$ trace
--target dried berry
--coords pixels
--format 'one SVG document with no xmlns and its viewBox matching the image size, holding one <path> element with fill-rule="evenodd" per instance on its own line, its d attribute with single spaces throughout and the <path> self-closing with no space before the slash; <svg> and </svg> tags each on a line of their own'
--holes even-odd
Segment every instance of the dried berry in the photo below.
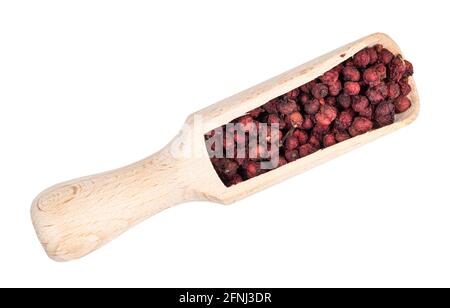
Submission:
<svg viewBox="0 0 450 308">
<path fill-rule="evenodd" d="M 367 50 L 368 49 L 363 49 L 354 55 L 353 60 L 353 64 L 357 67 L 365 68 L 370 62 L 370 56 Z"/>
<path fill-rule="evenodd" d="M 278 101 L 277 99 L 273 99 L 262 106 L 263 109 L 267 112 L 271 114 L 276 114 L 277 112 L 277 107 Z"/>
<path fill-rule="evenodd" d="M 317 124 L 324 126 L 329 126 L 334 119 L 336 118 L 337 114 L 337 109 L 334 107 L 327 105 L 323 105 L 319 113 L 317 113 L 315 117 L 316 119 Z"/>
<path fill-rule="evenodd" d="M 316 148 L 310 144 L 305 144 L 301 146 L 300 145 L 299 152 L 300 157 L 304 157 L 309 155 L 317 151 L 317 148 Z"/>
<path fill-rule="evenodd" d="M 372 67 L 367 69 L 366 69 L 363 74 L 363 79 L 366 84 L 370 86 L 374 86 L 380 83 L 380 77 L 376 69 Z"/>
<path fill-rule="evenodd" d="M 338 116 L 335 121 L 335 127 L 339 130 L 344 130 L 348 128 L 352 124 L 353 120 L 353 111 L 349 109 L 350 110 L 345 110 L 341 112 Z"/>
<path fill-rule="evenodd" d="M 394 121 L 395 117 L 395 108 L 393 104 L 393 103 L 385 101 L 377 105 L 376 109 L 375 110 L 375 120 L 379 127 L 381 127 L 392 124 Z"/>
<path fill-rule="evenodd" d="M 330 98 L 338 95 L 342 89 L 342 85 L 340 81 L 335 81 L 335 82 L 328 84 L 328 89 L 329 95 L 331 95 L 332 96 L 328 98 Z"/>
<path fill-rule="evenodd" d="M 368 51 L 369 57 L 370 59 L 369 64 L 373 64 L 377 62 L 378 60 L 378 55 L 375 47 L 370 47 L 372 48 L 367 48 L 367 53 Z"/>
<path fill-rule="evenodd" d="M 302 129 L 307 130 L 311 129 L 312 128 L 314 124 L 311 116 L 307 115 L 308 116 L 305 116 L 302 126 Z"/>
<path fill-rule="evenodd" d="M 408 78 L 404 78 L 400 80 L 398 84 L 399 84 L 400 88 L 401 95 L 404 96 L 408 95 L 411 91 L 412 89 L 408 82 Z"/>
<path fill-rule="evenodd" d="M 395 111 L 397 113 L 402 113 L 409 109 L 411 105 L 411 102 L 408 97 L 401 97 L 394 101 Z"/>
<path fill-rule="evenodd" d="M 352 108 L 354 111 L 359 113 L 364 111 L 369 105 L 369 101 L 368 100 L 365 96 L 361 96 L 357 95 L 358 96 L 353 96 L 352 101 Z"/>
<path fill-rule="evenodd" d="M 320 136 L 315 135 L 311 135 L 309 140 L 308 143 L 310 145 L 317 149 L 321 147 L 321 143 L 319 137 Z"/>
<path fill-rule="evenodd" d="M 310 114 L 308 115 L 313 115 L 317 113 L 318 112 L 320 108 L 320 104 L 319 100 L 315 99 L 313 99 L 304 105 L 304 109 L 305 113 Z"/>
<path fill-rule="evenodd" d="M 351 127 L 349 129 L 350 134 L 353 136 L 359 135 L 367 132 L 372 129 L 373 125 L 372 121 L 366 118 L 362 117 L 356 117 L 353 122 Z"/>
<path fill-rule="evenodd" d="M 350 107 L 352 102 L 352 100 L 350 96 L 347 94 L 343 93 L 338 96 L 338 102 L 343 109 L 346 109 Z"/>
<path fill-rule="evenodd" d="M 366 92 L 367 99 L 368 98 L 372 103 L 376 104 L 384 100 L 388 95 L 388 89 L 386 85 L 387 84 L 382 83 L 378 85 L 368 89 Z"/>
<path fill-rule="evenodd" d="M 257 108 L 256 108 L 248 112 L 248 116 L 249 115 L 253 118 L 257 118 L 264 110 L 263 108 L 259 107 Z"/>
<path fill-rule="evenodd" d="M 298 140 L 300 145 L 306 144 L 308 141 L 309 137 L 307 133 L 303 130 L 297 129 L 292 133 L 292 136 L 296 137 Z"/>
<path fill-rule="evenodd" d="M 290 92 L 286 93 L 286 95 L 285 95 L 287 99 L 293 99 L 295 100 L 298 96 L 300 94 L 300 90 L 296 88 L 296 89 L 291 90 Z"/>
<path fill-rule="evenodd" d="M 388 91 L 388 98 L 390 99 L 394 99 L 400 96 L 401 92 L 401 90 L 399 84 L 394 81 L 391 81 L 387 83 Z"/>
<path fill-rule="evenodd" d="M 301 126 L 303 122 L 303 117 L 300 112 L 296 111 L 287 116 L 287 121 L 291 127 L 295 127 L 296 128 Z"/>
<path fill-rule="evenodd" d="M 349 82 L 345 82 L 344 87 L 344 93 L 350 95 L 355 95 L 359 94 L 360 90 L 360 84 L 357 82 L 353 82 L 347 81 Z"/>
<path fill-rule="evenodd" d="M 390 63 L 392 60 L 394 56 L 389 50 L 383 48 L 379 53 L 378 57 L 381 62 L 386 65 Z"/>
<path fill-rule="evenodd" d="M 390 79 L 398 82 L 403 76 L 405 74 L 406 68 L 405 64 L 402 59 L 401 56 L 396 56 L 391 62 L 389 66 L 389 71 Z"/>
<path fill-rule="evenodd" d="M 279 103 L 277 107 L 278 110 L 281 114 L 288 115 L 297 110 L 297 105 L 295 101 L 296 100 L 287 100 L 279 102 Z"/>
<path fill-rule="evenodd" d="M 298 138 L 294 136 L 290 136 L 286 138 L 285 143 L 285 149 L 289 151 L 296 149 L 300 145 L 299 142 Z"/>
<path fill-rule="evenodd" d="M 345 68 L 344 66 L 342 73 L 345 81 L 352 81 L 356 82 L 360 80 L 360 73 L 358 69 L 352 66 L 346 66 Z"/>
<path fill-rule="evenodd" d="M 266 120 L 269 125 L 276 124 L 278 124 L 280 129 L 284 129 L 286 126 L 286 125 L 285 121 L 281 119 L 278 115 L 274 114 L 269 114 L 269 115 Z"/>
<path fill-rule="evenodd" d="M 328 95 L 328 87 L 324 84 L 320 83 L 315 85 L 314 85 L 311 90 L 311 93 L 315 98 L 320 99 Z"/>
<path fill-rule="evenodd" d="M 323 138 L 323 143 L 324 147 L 328 147 L 333 145 L 337 143 L 336 142 L 335 137 L 333 133 L 327 133 Z"/>
<path fill-rule="evenodd" d="M 292 150 L 290 151 L 286 151 L 285 154 L 285 159 L 289 162 L 291 162 L 297 160 L 299 158 L 300 158 L 299 152 L 296 150 Z"/>
<path fill-rule="evenodd" d="M 412 63 L 406 60 L 404 60 L 405 66 L 405 75 L 406 77 L 411 76 L 414 74 L 414 69 Z"/>
<path fill-rule="evenodd" d="M 337 131 L 335 134 L 335 140 L 338 142 L 342 142 L 346 140 L 351 138 L 351 136 L 345 131 Z"/>
<path fill-rule="evenodd" d="M 323 74 L 319 79 L 324 83 L 328 85 L 335 83 L 337 81 L 338 81 L 339 76 L 339 72 L 336 70 L 333 69 Z"/>
</svg>

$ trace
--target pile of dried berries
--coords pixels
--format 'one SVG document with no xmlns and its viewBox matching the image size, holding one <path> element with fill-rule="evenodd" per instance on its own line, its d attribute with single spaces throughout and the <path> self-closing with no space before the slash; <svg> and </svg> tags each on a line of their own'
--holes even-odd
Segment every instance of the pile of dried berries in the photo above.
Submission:
<svg viewBox="0 0 450 308">
<path fill-rule="evenodd" d="M 399 55 L 395 55 L 380 45 L 361 50 L 349 59 L 314 80 L 270 101 L 229 123 L 238 124 L 238 129 L 232 125 L 225 125 L 210 132 L 205 135 L 206 144 L 214 167 L 225 185 L 230 186 L 254 177 L 347 139 L 393 123 L 395 113 L 401 113 L 410 108 L 411 102 L 407 95 L 412 91 L 407 78 L 413 74 L 413 66 Z M 276 128 L 276 134 L 267 133 L 266 146 L 260 145 L 261 137 L 257 132 L 262 123 L 267 125 L 271 133 L 271 128 Z M 274 152 L 278 155 L 277 164 L 262 169 L 262 163 L 270 160 Z M 244 147 L 244 154 L 236 150 L 240 145 Z M 256 138 L 259 142 L 251 143 L 252 139 Z M 210 142 L 214 139 L 222 142 Z"/>
</svg>

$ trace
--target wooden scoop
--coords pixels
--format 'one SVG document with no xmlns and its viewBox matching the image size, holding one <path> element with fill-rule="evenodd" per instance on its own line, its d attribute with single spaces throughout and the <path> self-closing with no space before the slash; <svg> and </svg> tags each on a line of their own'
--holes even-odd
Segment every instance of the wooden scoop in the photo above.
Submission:
<svg viewBox="0 0 450 308">
<path fill-rule="evenodd" d="M 402 54 L 396 43 L 385 34 L 377 33 L 356 41 L 262 83 L 190 115 L 185 122 L 185 129 L 163 149 L 147 158 L 123 168 L 62 183 L 49 188 L 38 195 L 32 204 L 31 213 L 33 223 L 38 236 L 49 257 L 58 261 L 66 261 L 82 257 L 110 241 L 133 226 L 163 210 L 180 203 L 199 200 L 207 200 L 224 204 L 228 204 L 296 175 L 377 138 L 400 128 L 410 123 L 417 117 L 419 110 L 419 99 L 414 80 L 410 78 L 411 92 L 409 96 L 412 103 L 411 108 L 402 114 L 397 115 L 393 124 L 350 139 L 236 185 L 227 188 L 218 177 L 209 159 L 204 141 L 204 133 L 229 122 L 264 103 L 314 79 L 364 48 L 380 43 L 395 54 Z M 195 123 L 200 117 L 205 125 L 201 129 L 195 128 Z M 173 155 L 187 150 L 193 149 L 190 155 Z"/>
</svg>

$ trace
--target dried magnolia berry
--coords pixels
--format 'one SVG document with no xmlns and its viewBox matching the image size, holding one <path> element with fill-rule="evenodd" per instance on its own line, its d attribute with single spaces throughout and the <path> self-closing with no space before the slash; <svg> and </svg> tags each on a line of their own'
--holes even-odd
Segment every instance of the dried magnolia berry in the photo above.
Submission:
<svg viewBox="0 0 450 308">
<path fill-rule="evenodd" d="M 337 81 L 334 82 L 329 84 L 328 85 L 328 89 L 329 95 L 331 95 L 332 96 L 327 98 L 330 98 L 338 95 L 342 89 L 342 85 L 341 82 Z"/>
<path fill-rule="evenodd" d="M 313 99 L 304 105 L 304 109 L 305 113 L 309 114 L 310 115 L 316 114 L 319 110 L 320 108 L 320 104 L 319 100 L 315 99 Z"/>
<path fill-rule="evenodd" d="M 389 50 L 383 48 L 380 52 L 378 56 L 379 60 L 386 65 L 390 63 L 392 60 L 394 56 Z"/>
<path fill-rule="evenodd" d="M 303 122 L 303 117 L 300 112 L 296 111 L 287 116 L 287 121 L 290 125 L 292 127 L 296 127 L 296 128 L 301 126 Z"/>
<path fill-rule="evenodd" d="M 306 144 L 308 141 L 309 137 L 307 133 L 303 130 L 297 129 L 292 133 L 292 136 L 296 137 L 298 140 L 300 145 Z"/>
<path fill-rule="evenodd" d="M 401 56 L 396 56 L 391 62 L 389 66 L 390 78 L 391 80 L 396 81 L 398 82 L 403 76 L 406 70 L 405 64 L 402 59 Z"/>
<path fill-rule="evenodd" d="M 328 88 L 325 84 L 319 83 L 312 87 L 311 92 L 311 93 L 315 98 L 320 99 L 328 95 Z"/>
<path fill-rule="evenodd" d="M 352 124 L 352 125 L 349 130 L 350 134 L 353 136 L 359 135 L 367 132 L 372 129 L 373 125 L 372 121 L 369 120 L 369 119 L 362 117 L 356 117 Z"/>
<path fill-rule="evenodd" d="M 368 49 L 363 49 L 354 55 L 353 60 L 353 64 L 357 67 L 365 68 L 370 62 L 370 56 L 367 50 Z"/>
<path fill-rule="evenodd" d="M 404 78 L 400 80 L 398 84 L 399 84 L 400 88 L 401 95 L 404 96 L 408 95 L 410 93 L 412 89 L 408 82 L 408 79 L 406 78 Z"/>
<path fill-rule="evenodd" d="M 411 104 L 411 102 L 408 97 L 401 97 L 394 101 L 395 111 L 396 113 L 400 113 L 404 112 L 410 108 Z"/>
<path fill-rule="evenodd" d="M 321 145 L 319 137 L 315 135 L 311 135 L 309 140 L 308 143 L 310 145 L 317 149 L 321 147 Z"/>
<path fill-rule="evenodd" d="M 277 168 L 313 153 L 318 150 L 343 142 L 354 136 L 360 135 L 377 128 L 394 123 L 396 113 L 402 113 L 411 108 L 411 101 L 407 96 L 412 90 L 408 80 L 414 71 L 412 64 L 399 55 L 395 55 L 378 43 L 377 45 L 360 50 L 351 58 L 341 63 L 317 78 L 269 101 L 262 106 L 249 111 L 244 115 L 230 122 L 239 126 L 225 125 L 205 134 L 205 140 L 209 141 L 207 151 L 210 155 L 212 164 L 219 177 L 226 186 L 235 185 L 267 172 L 271 168 Z M 278 155 L 277 159 L 272 159 L 274 155 Z"/>
<path fill-rule="evenodd" d="M 321 125 L 326 126 L 330 125 L 332 121 L 336 118 L 337 114 L 337 109 L 334 107 L 327 105 L 323 105 L 319 113 L 317 113 L 315 117 L 316 119 L 317 124 Z"/>
<path fill-rule="evenodd" d="M 299 145 L 299 141 L 297 137 L 293 136 L 290 136 L 286 138 L 285 143 L 285 149 L 289 151 L 296 149 Z"/>
<path fill-rule="evenodd" d="M 276 114 L 277 112 L 277 107 L 278 101 L 275 99 L 273 99 L 262 106 L 263 109 L 267 112 L 271 114 Z"/>
<path fill-rule="evenodd" d="M 291 162 L 297 160 L 299 157 L 300 159 L 299 152 L 296 150 L 292 150 L 290 151 L 286 151 L 285 154 L 285 159 L 289 162 Z"/>
<path fill-rule="evenodd" d="M 308 143 L 309 144 L 305 144 L 299 147 L 299 153 L 300 157 L 304 157 L 309 155 L 317 151 L 317 148 Z"/>
<path fill-rule="evenodd" d="M 387 83 L 388 93 L 388 95 L 387 95 L 389 99 L 394 99 L 400 96 L 401 92 L 401 90 L 399 84 L 394 81 L 391 81 Z"/>
<path fill-rule="evenodd" d="M 311 116 L 307 115 L 308 116 L 305 116 L 302 126 L 302 129 L 308 130 L 312 128 L 314 124 Z"/>
<path fill-rule="evenodd" d="M 358 113 L 363 111 L 369 106 L 369 102 L 367 98 L 365 96 L 361 96 L 357 95 L 359 96 L 353 96 L 352 101 L 352 108 L 355 112 L 359 112 Z"/>
<path fill-rule="evenodd" d="M 350 96 L 347 94 L 343 93 L 338 96 L 338 102 L 340 106 L 344 109 L 346 109 L 350 107 L 352 102 L 352 100 Z"/>
<path fill-rule="evenodd" d="M 335 134 L 335 140 L 338 142 L 342 142 L 350 138 L 351 138 L 349 134 L 345 131 L 337 131 Z"/>
<path fill-rule="evenodd" d="M 319 79 L 324 83 L 328 85 L 336 82 L 339 78 L 339 72 L 336 70 L 333 69 L 323 74 Z"/>
<path fill-rule="evenodd" d="M 374 86 L 380 83 L 380 77 L 378 73 L 375 68 L 371 67 L 371 68 L 366 69 L 363 74 L 363 79 L 366 84 L 370 86 Z"/>
<path fill-rule="evenodd" d="M 367 99 L 368 98 L 372 103 L 376 104 L 384 100 L 388 95 L 388 89 L 386 85 L 387 84 L 382 83 L 378 85 L 368 89 L 366 92 Z"/>
<path fill-rule="evenodd" d="M 344 130 L 348 128 L 352 124 L 353 120 L 353 111 L 351 110 L 345 110 L 341 112 L 336 119 L 335 123 L 335 127 L 339 130 Z"/>
<path fill-rule="evenodd" d="M 375 110 L 375 120 L 380 127 L 392 124 L 394 121 L 395 112 L 395 108 L 393 104 L 390 102 L 381 102 L 383 103 L 378 104 Z"/>
<path fill-rule="evenodd" d="M 297 105 L 295 101 L 296 100 L 292 100 L 288 99 L 290 100 L 282 101 L 280 102 L 277 107 L 278 110 L 281 114 L 288 115 L 297 110 Z"/>
<path fill-rule="evenodd" d="M 327 133 L 323 138 L 323 143 L 324 147 L 328 147 L 333 145 L 336 144 L 336 141 L 333 133 Z"/>
<path fill-rule="evenodd" d="M 353 81 L 355 82 L 360 80 L 360 73 L 358 69 L 352 66 L 345 66 L 342 71 L 343 77 L 345 81 Z"/>
<path fill-rule="evenodd" d="M 370 59 L 369 64 L 373 64 L 377 62 L 378 60 L 378 55 L 375 47 L 370 47 L 372 48 L 367 48 L 367 53 L 368 51 L 369 57 Z"/>
<path fill-rule="evenodd" d="M 353 82 L 347 81 L 349 82 L 345 82 L 344 87 L 344 93 L 350 95 L 355 95 L 359 94 L 360 90 L 360 84 L 357 82 Z"/>
</svg>

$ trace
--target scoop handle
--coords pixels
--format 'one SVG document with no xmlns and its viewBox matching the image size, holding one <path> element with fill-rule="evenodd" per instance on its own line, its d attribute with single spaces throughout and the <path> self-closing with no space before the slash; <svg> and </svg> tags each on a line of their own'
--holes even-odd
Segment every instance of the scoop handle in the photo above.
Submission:
<svg viewBox="0 0 450 308">
<path fill-rule="evenodd" d="M 187 183 L 183 180 L 186 176 L 183 163 L 172 158 L 167 147 L 159 152 L 143 160 L 122 168 L 99 174 L 76 179 L 53 186 L 39 194 L 33 202 L 31 212 L 32 220 L 37 234 L 48 256 L 57 261 L 66 261 L 79 258 L 95 250 L 140 222 L 159 212 L 172 206 L 192 199 Z"/>
</svg>

